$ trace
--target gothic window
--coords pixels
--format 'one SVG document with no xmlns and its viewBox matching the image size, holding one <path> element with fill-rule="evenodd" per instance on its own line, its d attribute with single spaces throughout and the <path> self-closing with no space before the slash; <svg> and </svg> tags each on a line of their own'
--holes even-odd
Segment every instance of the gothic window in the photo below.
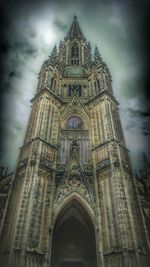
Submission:
<svg viewBox="0 0 150 267">
<path fill-rule="evenodd" d="M 67 122 L 67 127 L 73 129 L 81 129 L 83 127 L 83 123 L 82 119 L 76 116 L 73 116 L 69 118 Z"/>
<path fill-rule="evenodd" d="M 52 76 L 51 81 L 51 90 L 53 88 L 53 84 L 54 80 Z"/>
<path fill-rule="evenodd" d="M 45 72 L 45 78 L 44 85 L 47 86 L 51 87 L 52 82 L 51 71 L 49 70 Z"/>
<path fill-rule="evenodd" d="M 78 58 L 79 56 L 79 49 L 77 45 L 78 44 L 74 44 L 72 47 L 72 57 Z"/>
<path fill-rule="evenodd" d="M 95 91 L 97 94 L 97 84 L 95 80 L 94 83 Z"/>
<path fill-rule="evenodd" d="M 75 93 L 79 96 L 82 96 L 82 87 L 79 83 L 79 85 L 69 85 L 68 90 L 68 96 L 70 96 L 74 93 Z"/>
<path fill-rule="evenodd" d="M 74 44 L 73 45 L 71 49 L 71 65 L 79 65 L 79 48 L 77 44 L 76 43 Z"/>
<path fill-rule="evenodd" d="M 71 65 L 79 65 L 79 60 L 73 59 L 71 61 Z"/>
<path fill-rule="evenodd" d="M 42 69 L 40 73 L 38 87 L 40 91 L 44 86 L 45 80 L 45 71 Z"/>
<path fill-rule="evenodd" d="M 72 96 L 71 95 L 72 88 L 71 85 L 69 85 L 68 90 L 68 96 Z"/>
<path fill-rule="evenodd" d="M 81 96 L 81 90 L 82 88 L 80 84 L 78 87 L 78 95 Z"/>
<path fill-rule="evenodd" d="M 100 80 L 98 78 L 97 82 L 98 88 L 100 91 Z"/>
</svg>

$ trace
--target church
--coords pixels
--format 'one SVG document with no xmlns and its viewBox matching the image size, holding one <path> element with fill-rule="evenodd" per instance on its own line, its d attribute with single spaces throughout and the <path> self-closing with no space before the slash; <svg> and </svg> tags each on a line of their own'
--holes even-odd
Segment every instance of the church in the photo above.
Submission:
<svg viewBox="0 0 150 267">
<path fill-rule="evenodd" d="M 149 210 L 147 203 L 143 208 L 143 197 L 140 193 L 143 188 L 139 178 L 133 176 L 132 171 L 119 114 L 119 104 L 113 93 L 111 75 L 107 66 L 103 61 L 97 46 L 93 52 L 89 43 L 80 28 L 76 15 L 68 32 L 63 41 L 59 45 L 54 47 L 49 57 L 43 64 L 40 71 L 36 94 L 31 101 L 32 105 L 30 116 L 23 145 L 20 150 L 19 158 L 15 172 L 8 175 L 2 175 L 0 182 L 0 203 L 1 207 L 0 234 L 0 267 L 148 267 L 150 260 L 149 254 L 150 250 L 150 236 L 147 221 L 145 217 L 144 208 Z"/>
</svg>

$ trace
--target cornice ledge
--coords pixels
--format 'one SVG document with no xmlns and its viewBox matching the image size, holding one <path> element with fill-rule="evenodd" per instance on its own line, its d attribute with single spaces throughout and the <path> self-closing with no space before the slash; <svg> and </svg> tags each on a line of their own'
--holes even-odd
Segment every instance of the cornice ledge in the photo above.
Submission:
<svg viewBox="0 0 150 267">
<path fill-rule="evenodd" d="M 32 138 L 32 140 L 31 140 L 27 143 L 23 145 L 20 149 L 21 150 L 25 148 L 27 146 L 33 142 L 37 140 L 41 141 L 47 145 L 57 150 L 58 150 L 58 147 L 57 146 L 52 144 L 48 142 L 47 142 L 39 137 L 34 137 L 36 138 Z"/>
<path fill-rule="evenodd" d="M 47 87 L 44 88 L 31 99 L 30 102 L 33 103 L 35 99 L 39 98 L 37 97 L 43 96 L 41 95 L 45 92 L 48 92 L 52 97 L 53 95 L 53 99 L 54 98 L 59 102 L 62 104 L 63 104 L 62 100 L 51 90 Z"/>
<path fill-rule="evenodd" d="M 119 103 L 112 94 L 111 94 L 106 90 L 104 90 L 100 92 L 91 99 L 84 104 L 89 105 L 92 103 L 97 101 L 97 100 L 105 95 L 109 96 L 111 99 L 112 100 L 113 100 L 118 107 Z"/>
</svg>

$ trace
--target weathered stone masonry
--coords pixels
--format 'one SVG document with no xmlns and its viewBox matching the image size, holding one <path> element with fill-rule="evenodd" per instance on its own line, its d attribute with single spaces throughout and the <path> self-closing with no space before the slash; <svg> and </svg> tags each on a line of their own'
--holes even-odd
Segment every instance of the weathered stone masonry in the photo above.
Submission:
<svg viewBox="0 0 150 267">
<path fill-rule="evenodd" d="M 43 64 L 39 76 L 39 80 L 36 94 L 32 100 L 32 108 L 23 146 L 21 147 L 19 160 L 14 173 L 2 179 L 0 188 L 2 203 L 1 221 L 0 266 L 14 267 L 149 267 L 149 254 L 150 244 L 147 226 L 136 184 L 132 174 L 131 168 L 119 115 L 118 104 L 113 94 L 110 74 L 108 68 L 102 59 L 97 46 L 92 56 L 90 43 L 86 39 L 80 28 L 75 16 L 70 30 L 58 48 L 54 47 L 49 58 Z"/>
</svg>

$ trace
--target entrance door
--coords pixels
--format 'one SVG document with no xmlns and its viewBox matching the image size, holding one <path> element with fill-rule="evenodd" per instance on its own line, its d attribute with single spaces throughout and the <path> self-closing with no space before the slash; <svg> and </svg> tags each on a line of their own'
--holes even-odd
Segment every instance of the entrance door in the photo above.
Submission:
<svg viewBox="0 0 150 267">
<path fill-rule="evenodd" d="M 57 218 L 54 227 L 52 242 L 52 261 L 50 266 L 53 267 L 96 267 L 96 250 L 95 233 L 93 224 L 89 216 L 84 209 L 78 202 L 77 200 L 72 200 L 60 213 Z"/>
</svg>

